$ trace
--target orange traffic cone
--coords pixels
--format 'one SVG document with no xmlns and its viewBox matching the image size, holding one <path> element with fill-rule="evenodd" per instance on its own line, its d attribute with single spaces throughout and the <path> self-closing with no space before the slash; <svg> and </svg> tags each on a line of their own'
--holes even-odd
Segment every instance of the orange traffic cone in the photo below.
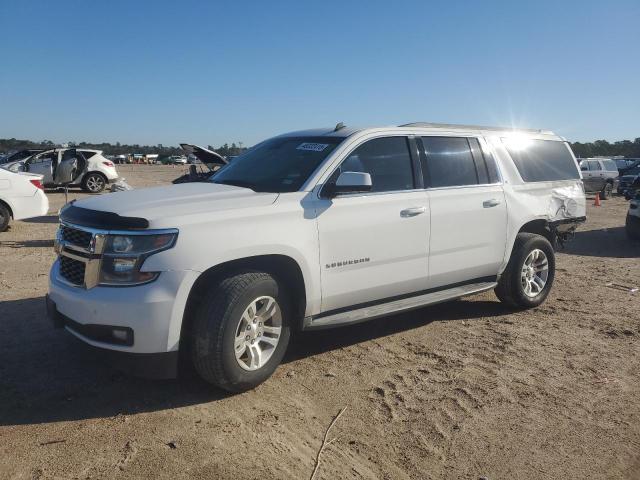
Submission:
<svg viewBox="0 0 640 480">
<path fill-rule="evenodd" d="M 594 206 L 599 207 L 601 206 L 600 195 L 599 193 L 596 193 L 595 197 Z"/>
</svg>

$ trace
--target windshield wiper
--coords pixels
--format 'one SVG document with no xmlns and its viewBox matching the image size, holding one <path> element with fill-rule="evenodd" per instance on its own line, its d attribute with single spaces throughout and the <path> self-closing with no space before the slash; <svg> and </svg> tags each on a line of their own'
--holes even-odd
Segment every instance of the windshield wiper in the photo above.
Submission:
<svg viewBox="0 0 640 480">
<path fill-rule="evenodd" d="M 220 180 L 215 180 L 214 178 L 213 183 L 223 184 L 225 185 L 236 186 L 246 188 L 248 188 L 254 191 L 256 191 L 256 185 L 250 182 L 245 181 L 241 180 L 230 179 Z"/>
</svg>

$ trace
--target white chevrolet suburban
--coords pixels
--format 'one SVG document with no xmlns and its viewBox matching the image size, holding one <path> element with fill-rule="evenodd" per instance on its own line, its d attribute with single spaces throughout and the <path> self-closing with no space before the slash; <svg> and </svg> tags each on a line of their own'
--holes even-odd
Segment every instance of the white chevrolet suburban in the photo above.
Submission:
<svg viewBox="0 0 640 480">
<path fill-rule="evenodd" d="M 233 392 L 253 388 L 271 375 L 284 356 L 292 329 L 312 330 L 346 325 L 494 289 L 499 299 L 514 308 L 536 307 L 545 300 L 553 283 L 555 271 L 554 246 L 565 239 L 585 217 L 584 189 L 576 160 L 565 140 L 548 131 L 418 123 L 386 128 L 353 129 L 342 127 L 288 133 L 262 142 L 217 171 L 208 182 L 135 190 L 76 201 L 62 210 L 55 246 L 58 256 L 51 270 L 47 309 L 53 322 L 87 343 L 110 351 L 118 359 L 126 359 L 131 373 L 159 377 L 176 376 L 179 360 L 187 360 L 206 381 Z"/>
</svg>

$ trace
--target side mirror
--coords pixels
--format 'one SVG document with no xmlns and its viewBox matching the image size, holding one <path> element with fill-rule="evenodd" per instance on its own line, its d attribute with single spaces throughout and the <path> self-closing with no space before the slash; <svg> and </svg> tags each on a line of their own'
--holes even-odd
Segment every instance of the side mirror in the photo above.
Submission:
<svg viewBox="0 0 640 480">
<path fill-rule="evenodd" d="M 334 197 L 340 194 L 349 193 L 358 193 L 371 191 L 372 187 L 372 181 L 369 173 L 361 172 L 342 172 L 334 184 L 330 184 L 325 187 L 325 194 L 330 198 Z"/>
</svg>

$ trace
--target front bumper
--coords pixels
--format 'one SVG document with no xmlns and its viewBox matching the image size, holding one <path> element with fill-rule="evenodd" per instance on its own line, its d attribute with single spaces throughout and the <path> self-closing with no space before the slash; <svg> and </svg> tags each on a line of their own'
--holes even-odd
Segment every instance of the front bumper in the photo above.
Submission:
<svg viewBox="0 0 640 480">
<path fill-rule="evenodd" d="M 90 344 L 90 347 L 99 350 L 102 355 L 104 355 L 106 361 L 117 369 L 133 376 L 155 379 L 169 379 L 178 377 L 179 352 L 177 351 L 154 353 L 138 353 L 123 351 L 110 350 Z M 47 294 L 46 299 L 46 305 L 47 313 L 55 328 L 66 328 L 82 340 L 82 336 L 76 332 L 77 323 L 60 313 L 55 304 Z"/>
<path fill-rule="evenodd" d="M 151 283 L 134 287 L 97 287 L 86 289 L 70 285 L 61 278 L 59 272 L 59 260 L 51 268 L 47 301 L 47 312 L 57 327 L 62 327 L 87 344 L 113 352 L 116 358 L 134 358 L 133 364 L 152 362 L 159 357 L 160 369 L 173 374 L 175 369 L 167 367 L 173 360 L 177 361 L 180 331 L 186 299 L 191 281 L 192 272 L 169 271 L 161 273 L 157 280 Z M 134 366 L 132 374 L 138 374 L 139 367 Z M 151 376 L 167 378 L 166 374 Z"/>
</svg>

